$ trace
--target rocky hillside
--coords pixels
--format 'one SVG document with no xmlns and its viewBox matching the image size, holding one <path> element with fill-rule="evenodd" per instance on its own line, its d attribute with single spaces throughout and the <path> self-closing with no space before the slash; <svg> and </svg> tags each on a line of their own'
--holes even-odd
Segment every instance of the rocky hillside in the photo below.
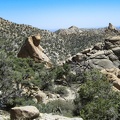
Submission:
<svg viewBox="0 0 120 120">
<path fill-rule="evenodd" d="M 104 28 L 94 29 L 83 29 L 73 26 L 67 29 L 61 29 L 54 32 L 49 31 L 36 28 L 28 25 L 20 24 L 13 23 L 0 17 L 0 119 L 4 120 L 7 119 L 33 119 L 40 120 L 38 119 L 48 120 L 57 119 L 62 120 L 66 119 L 75 120 L 82 120 L 82 118 L 85 120 L 119 120 L 120 116 L 120 92 L 118 92 L 120 89 L 120 69 L 120 32 L 110 22 L 108 27 Z M 49 69 L 45 67 L 45 63 L 40 61 L 44 61 L 51 65 Z M 6 113 L 7 110 L 10 113 Z"/>
<path fill-rule="evenodd" d="M 107 74 L 107 76 L 111 82 L 113 82 L 116 84 L 112 84 L 119 90 L 120 90 L 120 59 L 120 36 L 112 36 L 114 37 L 109 37 L 105 39 L 103 43 L 98 43 L 92 47 L 88 49 L 86 49 L 69 58 L 66 62 L 73 65 L 75 69 L 74 70 L 79 67 L 79 69 L 83 70 L 88 70 L 95 69 L 102 70 L 103 73 Z M 109 76 L 110 75 L 112 76 Z"/>
<path fill-rule="evenodd" d="M 27 36 L 33 35 L 38 33 L 42 36 L 41 45 L 44 49 L 46 51 L 44 51 L 50 58 L 54 63 L 59 63 L 72 55 L 73 55 L 81 51 L 82 50 L 91 46 L 98 42 L 102 42 L 106 37 L 107 36 L 109 36 L 109 34 L 113 34 L 111 35 L 118 34 L 113 32 L 107 33 L 105 33 L 104 29 L 80 29 L 74 26 L 69 27 L 71 28 L 66 29 L 62 29 L 55 32 L 51 32 L 46 30 L 42 30 L 28 25 L 21 24 L 17 24 L 9 21 L 2 18 L 0 18 L 0 49 L 5 51 L 9 54 L 12 54 L 17 55 L 17 54 L 25 40 Z"/>
</svg>

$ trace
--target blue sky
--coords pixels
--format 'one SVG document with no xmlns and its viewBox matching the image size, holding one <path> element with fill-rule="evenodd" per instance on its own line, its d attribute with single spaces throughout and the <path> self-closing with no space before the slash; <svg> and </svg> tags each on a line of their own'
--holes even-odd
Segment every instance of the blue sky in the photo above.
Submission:
<svg viewBox="0 0 120 120">
<path fill-rule="evenodd" d="M 67 28 L 73 25 L 82 28 L 104 27 L 108 25 L 109 22 L 113 23 L 113 25 L 118 26 L 120 26 L 120 0 L 0 0 L 0 17 L 18 23 L 23 24 L 27 24 L 43 29 L 52 29 Z"/>
</svg>

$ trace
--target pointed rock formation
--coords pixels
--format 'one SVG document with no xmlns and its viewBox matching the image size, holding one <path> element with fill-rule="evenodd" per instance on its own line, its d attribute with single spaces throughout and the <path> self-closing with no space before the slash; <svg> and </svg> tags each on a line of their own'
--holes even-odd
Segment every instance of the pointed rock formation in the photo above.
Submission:
<svg viewBox="0 0 120 120">
<path fill-rule="evenodd" d="M 116 30 L 116 29 L 110 22 L 108 28 L 110 30 Z"/>
<path fill-rule="evenodd" d="M 44 49 L 40 46 L 40 42 L 41 38 L 40 34 L 36 35 L 34 37 L 34 35 L 27 38 L 25 42 L 21 48 L 18 54 L 18 57 L 25 58 L 29 57 L 33 58 L 36 62 L 46 62 L 48 67 L 52 66 L 51 65 L 50 59 L 44 54 Z"/>
<path fill-rule="evenodd" d="M 106 32 L 113 32 L 117 33 L 118 31 L 110 22 L 108 26 L 105 31 Z"/>
</svg>

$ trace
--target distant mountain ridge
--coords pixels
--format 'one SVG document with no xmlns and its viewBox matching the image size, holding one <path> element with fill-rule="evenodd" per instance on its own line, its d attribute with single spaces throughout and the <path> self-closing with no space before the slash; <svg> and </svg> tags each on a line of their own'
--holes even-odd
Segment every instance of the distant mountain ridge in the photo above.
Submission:
<svg viewBox="0 0 120 120">
<path fill-rule="evenodd" d="M 56 31 L 55 32 L 55 33 L 63 35 L 73 34 L 77 34 L 82 32 L 83 31 L 79 28 L 75 26 L 72 26 L 67 29 L 60 29 Z"/>
</svg>

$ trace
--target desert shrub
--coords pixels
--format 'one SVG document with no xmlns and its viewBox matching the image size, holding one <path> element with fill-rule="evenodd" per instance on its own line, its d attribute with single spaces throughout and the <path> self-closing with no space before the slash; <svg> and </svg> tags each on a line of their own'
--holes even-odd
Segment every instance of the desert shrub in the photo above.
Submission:
<svg viewBox="0 0 120 120">
<path fill-rule="evenodd" d="M 29 96 L 26 96 L 21 94 L 23 90 L 24 87 L 29 87 L 27 88 L 31 89 L 31 84 L 32 84 L 39 87 L 41 89 L 47 90 L 52 88 L 52 77 L 51 73 L 53 73 L 48 71 L 50 70 L 45 69 L 44 64 L 39 64 L 34 62 L 32 59 L 28 58 L 26 59 L 18 58 L 10 56 L 8 57 L 6 53 L 2 51 L 0 53 L 0 90 L 1 94 L 0 103 L 0 108 L 10 108 L 17 105 L 22 104 L 22 101 L 27 100 Z"/>
<path fill-rule="evenodd" d="M 76 75 L 73 76 L 73 81 L 71 82 L 75 83 L 75 82 L 80 84 L 85 83 L 85 82 L 90 80 L 94 81 L 103 79 L 104 81 L 106 79 L 105 75 L 101 74 L 101 72 L 99 70 L 95 69 L 89 69 L 89 70 L 85 68 L 84 70 L 79 67 L 76 71 Z"/>
<path fill-rule="evenodd" d="M 54 79 L 55 83 L 55 84 L 66 85 L 64 86 L 69 86 L 70 80 L 69 82 L 69 78 L 70 74 L 69 76 L 70 72 L 70 68 L 69 64 L 65 64 L 67 63 L 63 64 L 62 66 L 55 66 L 55 70 L 54 68 L 55 74 L 55 79 L 54 77 L 55 81 Z"/>
<path fill-rule="evenodd" d="M 56 79 L 59 79 L 63 77 L 64 74 L 65 76 L 69 73 L 70 69 L 70 66 L 68 64 L 64 64 L 61 66 L 56 66 L 55 69 L 56 75 Z"/>
<path fill-rule="evenodd" d="M 101 76 L 99 72 L 96 74 L 90 72 L 90 73 L 87 78 L 89 78 L 85 83 L 81 85 L 81 86 L 78 93 L 79 95 L 75 100 L 74 102 L 76 107 L 75 108 L 74 113 L 75 115 L 79 115 L 85 120 L 115 120 L 119 119 L 120 115 L 120 94 L 112 90 L 112 85 L 103 77 L 99 77 Z M 98 78 L 97 76 L 98 73 Z M 94 74 L 95 76 L 93 76 Z M 95 79 L 93 78 L 95 77 Z"/>
<path fill-rule="evenodd" d="M 80 112 L 80 116 L 85 120 L 119 120 L 120 116 L 119 110 L 120 108 L 120 104 L 118 100 L 112 99 L 108 99 L 98 98 L 98 99 L 91 102 L 86 105 Z M 120 98 L 119 99 L 120 101 Z"/>
<path fill-rule="evenodd" d="M 72 114 L 74 107 L 74 105 L 72 101 L 67 101 L 59 100 L 56 100 L 48 102 L 45 106 L 45 104 L 40 104 L 42 105 L 38 107 L 40 108 L 38 108 L 41 112 L 46 113 L 50 113 L 63 115 L 67 116 L 72 117 L 73 114 Z"/>
<path fill-rule="evenodd" d="M 54 91 L 56 92 L 54 93 L 56 93 L 63 97 L 68 95 L 68 91 L 67 91 L 66 87 L 62 86 L 60 87 L 56 87 Z"/>
<path fill-rule="evenodd" d="M 18 106 L 32 106 L 30 105 L 34 106 L 39 107 L 39 104 L 35 103 L 32 99 L 33 98 L 28 97 L 30 98 L 21 98 L 17 99 L 17 102 L 21 103 L 16 105 Z"/>
</svg>

